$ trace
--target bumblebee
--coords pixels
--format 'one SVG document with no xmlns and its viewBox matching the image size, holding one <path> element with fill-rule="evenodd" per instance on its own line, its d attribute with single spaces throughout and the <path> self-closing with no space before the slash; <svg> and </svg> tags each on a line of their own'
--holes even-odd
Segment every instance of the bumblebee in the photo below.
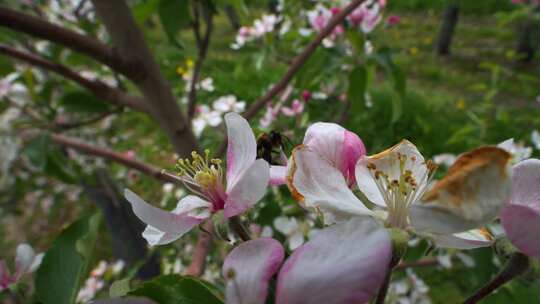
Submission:
<svg viewBox="0 0 540 304">
<path fill-rule="evenodd" d="M 257 158 L 261 158 L 267 161 L 271 165 L 282 165 L 283 161 L 282 161 L 284 154 L 285 144 L 285 140 L 287 137 L 276 131 L 271 131 L 268 133 L 263 133 L 258 137 L 257 142 Z"/>
</svg>

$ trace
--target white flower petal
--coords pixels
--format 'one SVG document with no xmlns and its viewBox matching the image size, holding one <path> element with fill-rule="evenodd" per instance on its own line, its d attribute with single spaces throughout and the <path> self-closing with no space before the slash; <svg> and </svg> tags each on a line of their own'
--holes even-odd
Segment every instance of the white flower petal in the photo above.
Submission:
<svg viewBox="0 0 540 304">
<path fill-rule="evenodd" d="M 428 173 L 428 169 L 424 158 L 418 150 L 415 145 L 407 140 L 403 141 L 384 151 L 368 157 L 361 158 L 358 162 L 355 170 L 358 189 L 372 202 L 380 206 L 387 206 L 380 191 L 375 182 L 374 173 L 366 167 L 371 164 L 375 166 L 375 170 L 379 171 L 387 175 L 390 181 L 395 180 L 399 181 L 403 172 L 410 170 L 415 181 L 419 184 L 418 187 L 423 187 L 427 181 Z M 403 169 L 399 157 L 406 158 Z"/>
<path fill-rule="evenodd" d="M 494 238 L 487 231 L 483 229 L 476 229 L 450 235 L 436 235 L 432 237 L 436 245 L 440 247 L 460 249 L 471 249 L 490 246 L 494 243 Z"/>
<path fill-rule="evenodd" d="M 330 216 L 339 221 L 353 216 L 362 215 L 371 215 L 372 211 L 365 207 L 349 188 L 341 172 L 333 166 L 325 159 L 321 158 L 318 154 L 304 146 L 300 146 L 294 150 L 289 164 L 288 177 L 288 185 L 296 199 L 300 201 L 307 208 L 314 208 L 323 212 L 326 216 Z M 325 218 L 325 221 L 330 222 L 333 220 Z"/>
<path fill-rule="evenodd" d="M 228 142 L 227 155 L 227 193 L 231 190 L 242 175 L 244 171 L 252 165 L 256 158 L 256 140 L 252 130 L 247 121 L 237 113 L 229 113 L 225 115 L 225 120 L 227 127 Z"/>
<path fill-rule="evenodd" d="M 148 225 L 153 227 L 158 230 L 176 235 L 183 235 L 204 220 L 208 214 L 204 212 L 204 210 L 212 207 L 211 203 L 207 202 L 196 196 L 187 196 L 181 200 L 179 202 L 176 208 L 173 212 L 168 212 L 155 207 L 147 203 L 134 193 L 126 188 L 125 193 L 126 198 L 131 204 L 134 212 L 138 218 Z M 200 215 L 199 210 L 203 210 L 203 216 Z"/>
<path fill-rule="evenodd" d="M 243 213 L 250 208 L 262 198 L 266 192 L 270 177 L 268 162 L 262 159 L 258 159 L 248 168 L 242 173 L 242 175 L 228 194 L 224 209 L 224 216 L 227 218 Z"/>
</svg>

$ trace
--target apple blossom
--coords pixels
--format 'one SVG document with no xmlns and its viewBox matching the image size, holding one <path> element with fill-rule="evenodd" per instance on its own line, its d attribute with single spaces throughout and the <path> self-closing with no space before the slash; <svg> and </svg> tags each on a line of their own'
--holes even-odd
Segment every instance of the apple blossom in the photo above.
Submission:
<svg viewBox="0 0 540 304">
<path fill-rule="evenodd" d="M 509 195 L 511 171 L 509 169 L 510 154 L 503 149 L 493 146 L 482 147 L 462 155 L 458 158 L 445 177 L 429 189 L 435 168 L 431 161 L 426 161 L 413 144 L 405 139 L 398 144 L 380 153 L 370 156 L 362 156 L 356 164 L 355 173 L 358 190 L 376 207 L 372 210 L 367 208 L 353 192 L 343 174 L 330 162 L 309 146 L 300 146 L 294 150 L 288 168 L 288 184 L 296 198 L 306 207 L 314 209 L 324 215 L 325 222 L 334 222 L 355 216 L 369 214 L 384 221 L 385 226 L 395 228 L 412 230 L 419 234 L 432 237 L 436 241 L 441 237 L 443 245 L 458 242 L 459 247 L 486 245 L 491 243 L 491 237 L 482 230 L 473 230 L 463 234 L 456 234 L 485 225 L 496 217 Z"/>
<path fill-rule="evenodd" d="M 238 101 L 236 96 L 232 95 L 226 95 L 220 97 L 213 102 L 213 108 L 217 111 L 219 111 L 223 113 L 232 112 L 243 112 L 245 108 L 246 103 L 243 101 Z"/>
<path fill-rule="evenodd" d="M 319 3 L 314 9 L 306 13 L 309 23 L 313 30 L 319 32 L 323 30 L 328 24 L 333 16 L 337 13 L 339 9 L 335 8 L 329 9 Z M 328 48 L 334 45 L 333 41 L 340 35 L 344 32 L 344 28 L 342 25 L 338 25 L 333 29 L 332 33 L 323 40 L 323 46 Z"/>
<path fill-rule="evenodd" d="M 36 255 L 33 249 L 30 245 L 24 243 L 18 245 L 16 250 L 15 265 L 15 272 L 12 274 L 10 274 L 9 270 L 4 260 L 0 260 L 0 292 L 5 289 L 9 288 L 9 286 L 18 282 L 24 274 L 30 273 L 36 271 L 41 263 L 44 254 L 42 253 Z"/>
<path fill-rule="evenodd" d="M 540 160 L 536 159 L 527 159 L 513 166 L 512 189 L 509 203 L 505 206 L 500 215 L 502 224 L 506 234 L 511 243 L 524 253 L 530 256 L 540 259 L 540 243 L 537 238 L 540 233 Z"/>
<path fill-rule="evenodd" d="M 319 231 L 312 239 L 295 250 L 282 266 L 284 251 L 280 243 L 272 238 L 262 238 L 246 242 L 233 249 L 226 259 L 223 266 L 223 274 L 226 279 L 226 304 L 248 303 L 253 304 L 265 303 L 268 293 L 269 281 L 278 271 L 275 304 L 318 303 L 335 304 L 356 303 L 367 303 L 381 285 L 388 269 L 392 253 L 390 235 L 370 218 L 355 218 L 343 223 L 337 224 Z"/>
<path fill-rule="evenodd" d="M 229 218 L 241 214 L 253 206 L 265 194 L 269 179 L 269 167 L 266 161 L 261 159 L 256 159 L 256 142 L 255 137 L 247 121 L 236 113 L 229 113 L 225 115 L 228 136 L 227 165 L 225 172 L 219 159 L 209 159 L 209 150 L 202 156 L 195 152 L 192 153 L 193 161 L 180 159 L 178 162 L 182 183 L 196 195 L 189 195 L 180 200 L 176 208 L 170 212 L 164 211 L 148 204 L 130 190 L 126 189 L 125 197 L 132 205 L 134 212 L 147 226 L 142 236 L 152 245 L 160 245 L 169 243 L 179 238 L 215 213 L 223 210 L 225 218 Z"/>
<path fill-rule="evenodd" d="M 293 117 L 302 114 L 304 110 L 304 104 L 300 100 L 296 99 L 292 101 L 291 107 L 283 106 L 281 109 L 281 111 L 285 116 L 289 117 Z"/>
<path fill-rule="evenodd" d="M 365 34 L 372 32 L 374 28 L 378 25 L 382 18 L 380 11 L 381 7 L 384 7 L 384 5 L 375 0 L 371 0 L 362 3 L 362 4 L 347 16 L 347 19 L 350 24 L 355 27 L 359 27 Z"/>
</svg>

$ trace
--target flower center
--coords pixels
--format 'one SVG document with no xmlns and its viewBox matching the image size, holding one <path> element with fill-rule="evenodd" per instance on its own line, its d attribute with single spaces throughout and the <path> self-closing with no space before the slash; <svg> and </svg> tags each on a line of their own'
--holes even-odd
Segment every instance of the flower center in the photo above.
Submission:
<svg viewBox="0 0 540 304">
<path fill-rule="evenodd" d="M 388 215 L 385 223 L 390 227 L 405 229 L 409 226 L 409 207 L 420 199 L 427 189 L 430 182 L 433 178 L 436 167 L 430 159 L 419 166 L 416 164 L 417 160 L 416 156 L 409 156 L 399 153 L 395 153 L 399 166 L 398 175 L 391 175 L 383 170 L 377 168 L 375 164 L 371 162 L 367 166 L 382 196 L 387 207 Z M 419 168 L 418 176 L 413 175 L 412 167 Z M 393 170 L 398 168 L 389 168 Z"/>
<path fill-rule="evenodd" d="M 224 176 L 220 159 L 209 159 L 210 150 L 205 150 L 204 157 L 194 151 L 192 153 L 192 160 L 187 159 L 178 159 L 176 167 L 178 171 L 178 175 L 182 177 L 182 181 L 187 188 L 194 193 L 210 201 L 214 206 L 214 210 L 218 210 L 223 208 L 225 202 L 226 196 L 224 189 Z"/>
</svg>

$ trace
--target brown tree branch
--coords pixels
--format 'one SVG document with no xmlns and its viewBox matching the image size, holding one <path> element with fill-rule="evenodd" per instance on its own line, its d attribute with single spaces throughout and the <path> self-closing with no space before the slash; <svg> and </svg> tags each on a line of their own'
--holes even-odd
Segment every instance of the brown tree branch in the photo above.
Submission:
<svg viewBox="0 0 540 304">
<path fill-rule="evenodd" d="M 166 134 L 178 154 L 182 157 L 188 157 L 193 150 L 199 150 L 197 141 L 186 118 L 179 107 L 169 84 L 161 72 L 159 66 L 155 61 L 142 33 L 136 23 L 126 2 L 122 0 L 92 0 L 97 13 L 103 22 L 114 44 L 117 54 L 132 64 L 140 72 L 136 75 L 127 75 L 139 88 L 143 95 L 150 113 Z"/>
<path fill-rule="evenodd" d="M 115 114 L 120 113 L 122 112 L 122 108 L 118 109 L 115 109 L 115 110 L 102 113 L 94 117 L 85 120 L 73 122 L 69 122 L 55 123 L 54 128 L 60 130 L 64 131 L 74 129 L 93 124 L 109 116 Z"/>
<path fill-rule="evenodd" d="M 103 99 L 119 106 L 126 106 L 135 110 L 146 112 L 146 106 L 144 102 L 141 98 L 135 96 L 131 96 L 98 80 L 91 80 L 84 77 L 65 66 L 48 60 L 36 55 L 19 50 L 3 44 L 0 44 L 0 53 L 4 54 L 39 67 L 56 73 L 79 84 L 80 85 L 85 88 L 98 98 Z"/>
<path fill-rule="evenodd" d="M 118 71 L 127 75 L 135 73 L 137 69 L 131 63 L 126 61 L 113 50 L 106 45 L 97 40 L 30 15 L 13 10 L 0 5 L 0 26 L 8 28 L 16 31 L 23 32 L 36 37 L 54 42 L 91 57 L 96 60 L 110 67 L 114 70 Z"/>
<path fill-rule="evenodd" d="M 77 139 L 74 139 L 54 132 L 51 137 L 54 142 L 60 145 L 80 151 L 87 154 L 104 158 L 121 164 L 145 174 L 163 182 L 178 183 L 177 179 L 165 173 L 161 169 L 145 163 L 138 161 L 123 154 L 106 148 L 98 147 L 85 143 Z"/>
<path fill-rule="evenodd" d="M 347 15 L 348 15 L 365 0 L 353 0 L 340 12 L 331 18 L 327 25 L 319 32 L 315 39 L 308 44 L 301 53 L 294 58 L 289 68 L 283 77 L 268 91 L 258 100 L 250 106 L 248 110 L 244 113 L 244 117 L 248 120 L 252 119 L 257 113 L 261 109 L 270 101 L 284 89 L 298 71 L 327 36 L 330 35 L 336 26 L 343 22 Z"/>
<path fill-rule="evenodd" d="M 201 70 L 207 54 L 213 27 L 213 14 L 209 10 L 202 7 L 199 11 L 203 16 L 206 24 L 206 28 L 205 33 L 201 42 L 200 38 L 196 41 L 200 41 L 198 44 L 198 57 L 196 61 L 191 81 L 189 94 L 188 97 L 188 117 L 190 121 L 193 117 L 195 113 L 196 104 L 197 98 L 197 85 L 199 81 Z M 198 33 L 199 29 L 195 27 L 194 32 Z M 195 37 L 199 36 L 197 33 Z"/>
</svg>

